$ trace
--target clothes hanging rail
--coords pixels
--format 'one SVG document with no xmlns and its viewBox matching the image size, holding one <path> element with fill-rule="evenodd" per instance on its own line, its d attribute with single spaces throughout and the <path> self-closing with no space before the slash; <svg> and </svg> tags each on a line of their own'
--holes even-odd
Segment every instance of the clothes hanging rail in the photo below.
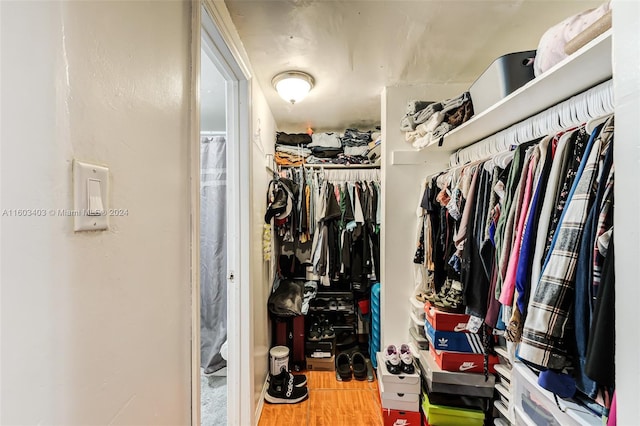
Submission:
<svg viewBox="0 0 640 426">
<path fill-rule="evenodd" d="M 479 160 L 488 158 L 502 152 L 507 151 L 520 144 L 529 141 L 572 127 L 580 125 L 588 121 L 614 113 L 613 81 L 609 80 L 598 85 L 524 120 L 467 147 L 454 152 L 450 157 L 449 165 L 452 167 Z"/>
<path fill-rule="evenodd" d="M 333 164 L 328 163 L 324 164 L 305 164 L 301 167 L 316 169 L 334 169 L 338 170 L 359 169 L 380 169 L 380 164 Z M 302 166 L 285 166 L 279 166 L 284 169 L 287 168 L 297 168 Z"/>
<path fill-rule="evenodd" d="M 380 181 L 380 169 L 368 168 L 357 168 L 345 170 L 346 169 L 334 169 L 322 170 L 323 175 L 325 180 L 334 183 L 351 182 L 364 181 L 362 182 Z"/>
<path fill-rule="evenodd" d="M 280 168 L 281 173 L 287 171 L 299 170 L 303 168 L 308 171 L 321 175 L 323 180 L 334 183 L 355 182 L 372 182 L 370 181 L 380 182 L 380 169 L 371 167 L 367 168 L 363 167 L 343 167 L 339 168 L 309 167 L 306 165 L 294 167 L 290 166 Z"/>
<path fill-rule="evenodd" d="M 225 131 L 201 131 L 200 134 L 202 136 L 226 136 L 227 132 Z"/>
</svg>

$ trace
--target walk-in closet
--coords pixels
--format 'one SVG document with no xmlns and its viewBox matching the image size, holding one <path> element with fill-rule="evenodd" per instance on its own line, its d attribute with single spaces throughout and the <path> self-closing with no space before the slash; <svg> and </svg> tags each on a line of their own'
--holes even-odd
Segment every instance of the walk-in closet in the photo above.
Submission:
<svg viewBox="0 0 640 426">
<path fill-rule="evenodd" d="M 52 0 L 44 2 L 0 1 L 1 172 L 0 424 L 88 424 L 281 426 L 634 425 L 640 422 L 640 328 L 636 326 L 640 294 L 640 221 L 640 0 L 259 0 L 79 1 Z"/>
<path fill-rule="evenodd" d="M 270 250 L 274 279 L 269 300 L 271 327 L 269 366 L 261 424 L 276 424 L 280 415 L 294 424 L 323 424 L 318 413 L 330 409 L 316 398 L 341 391 L 346 404 L 334 400 L 342 422 L 356 422 L 360 412 L 374 424 L 419 423 L 437 425 L 460 424 L 598 424 L 615 414 L 614 266 L 613 243 L 615 97 L 612 76 L 612 37 L 610 4 L 600 4 L 576 10 L 541 29 L 535 45 L 487 59 L 472 83 L 391 85 L 381 90 L 381 120 L 367 129 L 379 126 L 379 160 L 373 187 L 377 189 L 375 220 L 361 220 L 379 227 L 379 236 L 365 243 L 379 260 L 369 272 L 369 294 L 361 293 L 361 280 L 349 274 L 353 251 L 353 217 L 362 183 L 350 177 L 368 169 L 367 156 L 351 159 L 347 140 L 365 128 L 315 132 L 311 125 L 299 125 L 296 133 L 277 132 L 273 146 L 272 180 L 267 190 L 264 247 Z M 299 294 L 300 312 L 284 312 L 283 295 Z M 346 337 L 356 328 L 359 346 L 352 350 Z M 323 238 L 338 242 L 334 248 L 321 249 Z M 314 216 L 314 194 L 324 194 Z M 353 413 L 344 405 L 358 399 Z M 305 77 L 312 91 L 315 84 L 311 76 Z M 285 118 L 287 132 L 296 128 Z M 296 102 L 287 108 L 295 115 Z"/>
</svg>

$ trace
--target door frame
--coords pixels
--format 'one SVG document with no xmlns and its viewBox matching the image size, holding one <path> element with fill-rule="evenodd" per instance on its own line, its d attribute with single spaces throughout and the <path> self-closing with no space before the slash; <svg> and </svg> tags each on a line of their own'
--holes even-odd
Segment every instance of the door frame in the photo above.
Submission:
<svg viewBox="0 0 640 426">
<path fill-rule="evenodd" d="M 200 352 L 200 115 L 200 64 L 201 48 L 209 52 L 214 63 L 226 81 L 227 177 L 227 240 L 233 242 L 227 252 L 227 327 L 229 362 L 227 369 L 227 417 L 229 425 L 253 424 L 252 404 L 245 402 L 253 400 L 252 384 L 253 368 L 251 345 L 253 333 L 249 285 L 250 281 L 249 244 L 250 222 L 250 72 L 233 47 L 224 18 L 225 9 L 213 0 L 197 0 L 192 3 L 191 78 L 191 129 L 190 170 L 192 324 L 191 366 L 192 396 L 191 423 L 195 426 L 201 425 Z M 207 42 L 203 45 L 200 38 L 206 38 Z"/>
</svg>

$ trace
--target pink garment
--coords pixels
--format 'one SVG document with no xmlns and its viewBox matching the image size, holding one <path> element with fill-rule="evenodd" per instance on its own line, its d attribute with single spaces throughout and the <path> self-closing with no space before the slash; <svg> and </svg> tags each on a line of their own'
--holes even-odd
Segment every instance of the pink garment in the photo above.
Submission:
<svg viewBox="0 0 640 426">
<path fill-rule="evenodd" d="M 607 422 L 607 426 L 616 426 L 617 424 L 617 403 L 616 392 L 614 392 L 611 405 Z"/>
<path fill-rule="evenodd" d="M 513 245 L 510 252 L 511 254 L 508 265 L 499 300 L 501 304 L 512 306 L 516 280 L 517 267 L 519 260 L 520 252 L 524 228 L 532 196 L 532 189 L 535 169 L 537 164 L 532 155 L 532 159 L 529 164 L 527 174 L 525 190 L 523 196 L 515 237 L 513 240 Z"/>
</svg>

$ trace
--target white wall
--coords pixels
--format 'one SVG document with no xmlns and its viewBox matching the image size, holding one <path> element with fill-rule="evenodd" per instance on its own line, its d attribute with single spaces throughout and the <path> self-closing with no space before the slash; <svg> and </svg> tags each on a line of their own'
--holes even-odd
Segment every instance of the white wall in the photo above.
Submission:
<svg viewBox="0 0 640 426">
<path fill-rule="evenodd" d="M 0 424 L 151 424 L 184 425 L 190 422 L 190 279 L 188 175 L 191 6 L 186 2 L 4 2 L 0 2 L 1 22 L 1 209 L 72 209 L 72 158 L 107 164 L 111 171 L 111 206 L 128 210 L 128 216 L 112 218 L 109 232 L 74 233 L 70 217 L 1 217 L 1 234 L 1 407 Z"/>
<path fill-rule="evenodd" d="M 637 315 L 640 304 L 640 288 L 637 283 L 640 272 L 640 264 L 637 260 L 640 252 L 640 230 L 638 218 L 640 207 L 640 189 L 638 185 L 638 171 L 640 167 L 640 127 L 638 123 L 640 116 L 640 58 L 637 54 L 640 50 L 640 35 L 638 31 L 638 23 L 640 19 L 640 3 L 634 1 L 614 0 L 612 4 L 613 10 L 613 56 L 614 90 L 616 104 L 614 161 L 616 170 L 614 223 L 616 230 L 615 248 L 616 252 L 615 266 L 616 274 L 616 376 L 618 411 L 618 424 L 623 425 L 638 424 L 640 417 L 638 390 L 640 382 L 640 329 L 637 325 Z"/>
<path fill-rule="evenodd" d="M 383 91 L 381 116 L 383 133 L 381 179 L 382 183 L 381 274 L 381 349 L 390 344 L 399 344 L 408 342 L 410 322 L 409 311 L 409 297 L 413 296 L 414 285 L 412 260 L 415 252 L 417 218 L 416 211 L 421 195 L 420 185 L 426 176 L 445 168 L 448 161 L 448 153 L 442 153 L 436 150 L 413 152 L 402 157 L 410 157 L 412 161 L 401 161 L 399 151 L 413 151 L 411 145 L 404 140 L 404 133 L 400 131 L 400 120 L 405 114 L 407 102 L 415 99 L 436 101 L 457 96 L 467 90 L 470 84 L 440 84 L 386 87 Z M 411 164 L 391 164 L 394 157 L 396 161 Z"/>
<path fill-rule="evenodd" d="M 253 172 L 251 178 L 252 202 L 253 202 L 251 220 L 252 228 L 251 233 L 252 247 L 250 255 L 251 263 L 251 275 L 253 279 L 251 292 L 254 320 L 253 356 L 254 368 L 254 397 L 257 404 L 269 369 L 268 364 L 271 334 L 268 320 L 267 301 L 273 277 L 269 262 L 263 261 L 263 249 L 262 242 L 264 219 L 266 208 L 266 192 L 267 186 L 272 177 L 265 167 L 265 154 L 274 152 L 274 145 L 276 124 L 262 91 L 256 80 L 252 80 L 252 139 L 251 159 Z"/>
</svg>

